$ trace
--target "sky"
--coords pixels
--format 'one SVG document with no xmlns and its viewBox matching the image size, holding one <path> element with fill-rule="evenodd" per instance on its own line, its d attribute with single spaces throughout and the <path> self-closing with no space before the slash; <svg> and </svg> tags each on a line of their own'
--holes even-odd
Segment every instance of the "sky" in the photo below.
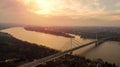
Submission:
<svg viewBox="0 0 120 67">
<path fill-rule="evenodd" d="M 120 0 L 0 0 L 0 23 L 8 23 L 25 24 L 37 25 L 48 26 L 120 26 Z"/>
</svg>

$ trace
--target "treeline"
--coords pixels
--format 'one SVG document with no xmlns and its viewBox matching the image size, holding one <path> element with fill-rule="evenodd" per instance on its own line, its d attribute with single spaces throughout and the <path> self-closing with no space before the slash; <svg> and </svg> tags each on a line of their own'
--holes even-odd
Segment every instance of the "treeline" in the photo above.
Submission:
<svg viewBox="0 0 120 67">
<path fill-rule="evenodd" d="M 73 55 L 66 55 L 66 56 L 59 58 L 53 61 L 47 62 L 48 63 L 41 65 L 36 66 L 39 67 L 118 67 L 114 64 L 111 64 L 107 62 L 105 62 L 101 59 L 91 60 L 84 58 L 86 57 L 81 57 L 76 55 L 72 56 Z"/>
<path fill-rule="evenodd" d="M 47 27 L 36 27 L 32 26 L 34 27 L 30 26 L 32 27 L 23 27 L 27 30 L 33 31 L 46 33 L 55 35 L 60 36 L 62 36 L 70 38 L 74 38 L 74 36 L 72 36 L 63 31 L 62 31 L 51 29 Z"/>
<path fill-rule="evenodd" d="M 27 43 L 29 42 L 19 40 L 6 33 L 1 33 L 0 31 L 0 67 L 6 67 L 8 65 L 14 66 L 18 65 L 22 62 L 23 63 L 33 61 L 34 59 L 38 59 L 51 55 L 56 53 L 59 52 L 59 51 L 45 47 L 46 46 L 40 46 L 42 45 L 38 46 L 37 44 Z M 4 66 L 1 66 L 2 65 Z"/>
<path fill-rule="evenodd" d="M 109 37 L 113 37 L 109 40 L 118 41 L 120 41 L 120 27 L 39 27 L 36 29 L 40 29 L 44 28 L 45 29 L 55 31 L 53 32 L 58 31 L 68 33 L 69 33 L 73 34 L 78 35 L 83 38 L 88 39 L 96 39 L 96 35 L 98 39 Z"/>
</svg>

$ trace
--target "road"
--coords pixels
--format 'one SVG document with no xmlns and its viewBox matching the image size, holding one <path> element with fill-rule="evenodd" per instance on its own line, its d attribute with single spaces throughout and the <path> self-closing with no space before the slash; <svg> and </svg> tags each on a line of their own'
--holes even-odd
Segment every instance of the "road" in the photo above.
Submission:
<svg viewBox="0 0 120 67">
<path fill-rule="evenodd" d="M 93 41 L 86 44 L 82 44 L 84 45 L 80 46 L 67 50 L 63 52 L 60 52 L 56 54 L 49 56 L 46 57 L 41 59 L 36 60 L 32 62 L 27 63 L 19 66 L 17 67 L 36 67 L 36 66 L 47 62 L 60 57 L 65 55 L 71 52 L 79 49 L 85 47 L 94 43 L 96 43 L 96 41 Z"/>
</svg>

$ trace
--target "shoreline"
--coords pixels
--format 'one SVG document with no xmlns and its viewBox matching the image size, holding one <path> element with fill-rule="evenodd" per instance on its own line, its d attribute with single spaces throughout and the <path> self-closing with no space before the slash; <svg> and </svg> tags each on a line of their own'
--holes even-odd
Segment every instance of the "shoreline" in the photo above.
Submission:
<svg viewBox="0 0 120 67">
<path fill-rule="evenodd" d="M 56 31 L 58 30 L 55 31 L 51 29 L 39 27 L 24 27 L 25 31 L 26 30 L 32 31 L 41 32 L 54 35 L 59 36 L 61 36 L 69 38 L 74 38 L 74 36 L 72 36 L 66 33 L 61 31 Z"/>
<path fill-rule="evenodd" d="M 1 46 L 0 47 L 3 49 L 0 49 L 1 50 L 0 55 L 2 56 L 0 60 L 1 60 L 0 65 L 4 65 L 2 66 L 6 65 L 16 67 L 14 66 L 20 65 L 24 63 L 32 61 L 36 59 L 51 55 L 55 53 L 60 52 L 53 49 L 47 48 L 49 47 L 41 46 L 41 45 L 39 46 L 36 44 L 29 43 L 24 41 L 19 40 L 6 33 L 2 33 L 1 31 L 0 35 L 1 33 L 0 38 L 1 42 L 0 43 Z M 63 63 L 63 64 L 68 66 L 72 64 L 70 63 L 75 63 L 75 65 L 81 65 L 80 62 L 82 62 L 82 63 L 82 65 L 87 64 L 88 64 L 87 60 L 89 60 L 90 65 L 88 66 L 95 64 L 93 67 L 94 67 L 98 64 L 106 65 L 111 65 L 112 67 L 116 67 L 115 64 L 111 64 L 107 62 L 107 64 L 104 61 L 100 60 L 102 63 L 98 62 L 98 60 L 95 60 L 93 61 L 85 58 L 83 59 L 83 57 L 72 55 L 67 55 L 64 57 L 62 57 L 55 60 L 57 61 L 53 60 L 55 61 L 51 61 L 47 63 L 45 64 L 47 65 L 43 65 L 43 67 L 46 66 L 48 65 L 48 66 L 49 67 L 49 65 L 56 65 L 59 64 Z M 38 65 L 38 67 L 42 67 L 41 65 Z M 7 52 L 8 53 L 3 53 L 6 52 L 6 49 L 7 49 Z M 65 61 L 69 63 L 64 63 Z M 84 61 L 81 61 L 82 58 L 83 60 Z M 74 66 L 77 67 L 79 66 Z M 7 48 L 9 48 L 8 50 Z M 53 67 L 55 66 L 51 66 Z M 7 61 L 9 62 L 6 62 Z"/>
</svg>

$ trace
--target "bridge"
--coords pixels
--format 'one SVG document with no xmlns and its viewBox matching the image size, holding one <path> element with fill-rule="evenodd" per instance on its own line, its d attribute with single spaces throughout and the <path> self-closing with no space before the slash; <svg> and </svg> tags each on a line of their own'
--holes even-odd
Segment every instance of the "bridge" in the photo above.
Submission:
<svg viewBox="0 0 120 67">
<path fill-rule="evenodd" d="M 108 38 L 103 38 L 98 40 L 98 39 L 94 41 L 84 44 L 80 45 L 76 47 L 72 48 L 72 38 L 71 41 L 71 49 L 66 50 L 62 52 L 57 53 L 50 56 L 45 57 L 31 62 L 18 66 L 19 67 L 35 67 L 41 64 L 43 64 L 47 62 L 51 61 L 58 58 L 70 53 L 72 53 L 74 51 L 84 47 L 88 46 L 92 44 L 95 44 L 97 46 L 106 41 L 107 40 L 108 40 L 112 37 L 106 37 Z"/>
</svg>

